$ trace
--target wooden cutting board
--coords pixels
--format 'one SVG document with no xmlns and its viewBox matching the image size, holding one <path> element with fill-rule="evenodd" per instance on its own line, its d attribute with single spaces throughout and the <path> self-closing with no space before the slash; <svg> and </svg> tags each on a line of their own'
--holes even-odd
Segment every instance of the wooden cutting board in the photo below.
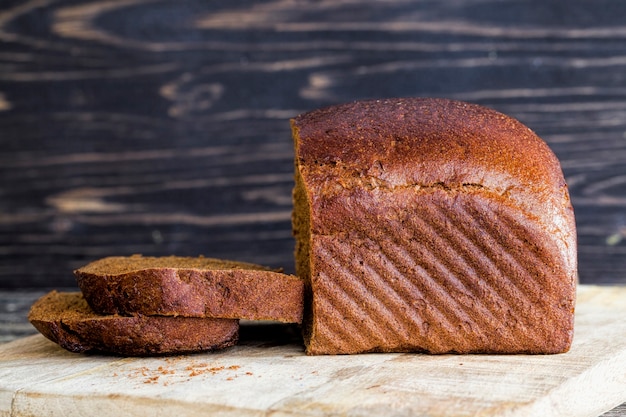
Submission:
<svg viewBox="0 0 626 417">
<path fill-rule="evenodd" d="M 173 415 L 178 417 L 204 415 L 235 416 L 511 416 L 595 416 L 626 401 L 626 287 L 603 287 L 579 286 L 575 338 L 571 351 L 562 355 L 532 356 L 384 354 L 313 357 L 305 357 L 296 329 L 271 323 L 243 325 L 240 345 L 223 352 L 160 358 L 126 358 L 68 353 L 37 334 L 0 347 L 0 416 L 61 415 L 68 416 Z"/>
</svg>

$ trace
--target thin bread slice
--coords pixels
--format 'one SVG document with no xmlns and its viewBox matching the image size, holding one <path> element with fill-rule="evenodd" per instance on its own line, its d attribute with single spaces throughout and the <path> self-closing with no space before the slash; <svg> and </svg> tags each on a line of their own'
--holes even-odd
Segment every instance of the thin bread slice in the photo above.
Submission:
<svg viewBox="0 0 626 417">
<path fill-rule="evenodd" d="M 79 292 L 60 292 L 52 291 L 35 302 L 31 308 L 28 318 L 32 325 L 47 338 L 69 351 L 78 353 L 87 352 L 100 352 L 131 356 L 140 356 L 191 353 L 216 350 L 232 346 L 237 343 L 239 326 L 238 321 L 230 319 L 219 319 L 147 316 L 140 315 L 128 317 L 113 315 L 99 315 L 93 312 Z"/>
<path fill-rule="evenodd" d="M 147 257 L 135 255 L 128 257 L 109 257 L 91 263 L 75 271 L 79 287 L 90 306 L 98 313 L 130 315 L 134 314 L 242 319 L 255 320 L 272 320 L 290 323 L 300 323 L 302 319 L 304 282 L 295 276 L 282 273 L 260 265 L 201 257 Z"/>
</svg>

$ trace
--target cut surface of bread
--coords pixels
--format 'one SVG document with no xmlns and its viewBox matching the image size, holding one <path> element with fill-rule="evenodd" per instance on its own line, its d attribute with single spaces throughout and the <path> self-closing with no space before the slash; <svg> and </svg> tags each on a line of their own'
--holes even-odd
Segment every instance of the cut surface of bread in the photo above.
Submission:
<svg viewBox="0 0 626 417">
<path fill-rule="evenodd" d="M 295 147 L 295 175 L 293 229 L 296 240 L 296 271 L 306 282 L 304 336 L 308 354 L 346 354 L 363 352 L 500 353 L 555 353 L 567 351 L 572 342 L 577 273 L 576 236 L 573 212 L 560 164 L 548 146 L 528 128 L 513 118 L 480 106 L 451 100 L 415 98 L 361 101 L 315 110 L 291 120 Z"/>
<path fill-rule="evenodd" d="M 69 351 L 78 353 L 87 352 L 99 352 L 130 356 L 140 356 L 191 353 L 216 350 L 232 346 L 237 343 L 239 325 L 237 320 L 227 319 L 219 319 L 147 316 L 142 315 L 127 317 L 115 315 L 100 315 L 93 312 L 79 292 L 60 292 L 52 291 L 35 302 L 31 308 L 28 318 L 34 327 L 47 338 Z"/>
<path fill-rule="evenodd" d="M 135 314 L 261 320 L 271 320 L 294 323 L 300 323 L 302 319 L 304 282 L 295 276 L 282 273 L 260 265 L 201 257 L 147 257 L 136 255 L 128 257 L 110 257 L 95 261 L 75 271 L 78 284 L 85 298 L 94 311 L 103 314 Z"/>
</svg>

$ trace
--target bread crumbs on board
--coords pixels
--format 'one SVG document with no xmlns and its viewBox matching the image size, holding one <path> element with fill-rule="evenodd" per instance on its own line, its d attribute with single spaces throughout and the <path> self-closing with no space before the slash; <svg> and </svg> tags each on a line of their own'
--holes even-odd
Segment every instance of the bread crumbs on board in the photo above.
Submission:
<svg viewBox="0 0 626 417">
<path fill-rule="evenodd" d="M 115 371 L 111 376 L 116 377 L 123 375 L 130 379 L 140 379 L 143 384 L 159 384 L 167 386 L 173 383 L 178 383 L 191 380 L 192 378 L 203 375 L 217 375 L 226 372 L 224 380 L 231 381 L 240 376 L 237 372 L 241 367 L 240 365 L 218 365 L 205 362 L 198 362 L 192 361 L 184 367 L 179 366 L 181 359 L 173 358 L 164 358 L 164 364 L 155 368 L 143 366 L 135 368 L 124 374 Z M 247 371 L 243 375 L 252 376 L 252 372 Z M 165 375 L 165 379 L 160 377 Z"/>
</svg>

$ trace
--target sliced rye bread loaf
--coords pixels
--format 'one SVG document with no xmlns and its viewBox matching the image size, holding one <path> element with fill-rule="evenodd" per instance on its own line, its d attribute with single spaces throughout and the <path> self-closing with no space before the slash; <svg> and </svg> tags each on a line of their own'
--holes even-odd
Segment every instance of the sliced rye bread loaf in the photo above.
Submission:
<svg viewBox="0 0 626 417">
<path fill-rule="evenodd" d="M 201 257 L 146 257 L 135 255 L 128 257 L 109 257 L 91 263 L 75 271 L 78 284 L 85 298 L 94 311 L 103 314 L 118 314 L 129 315 L 136 314 L 174 316 L 224 318 L 258 320 L 272 320 L 290 323 L 300 323 L 302 319 L 304 282 L 295 276 L 282 273 L 260 265 Z"/>
<path fill-rule="evenodd" d="M 428 352 L 553 353 L 568 351 L 572 340 L 577 271 L 576 234 L 573 210 L 560 164 L 546 144 L 525 125 L 507 116 L 477 105 L 441 99 L 409 98 L 353 102 L 317 110 L 296 117 L 292 122 L 295 151 L 295 177 L 293 227 L 296 240 L 296 273 L 307 282 L 304 334 L 308 354 L 424 351 Z"/>
<path fill-rule="evenodd" d="M 238 321 L 233 319 L 219 319 L 147 316 L 140 315 L 127 317 L 115 315 L 100 315 L 93 312 L 79 292 L 60 292 L 52 291 L 35 302 L 31 308 L 28 318 L 32 325 L 47 338 L 69 351 L 78 353 L 85 352 L 100 352 L 131 356 L 143 356 L 163 354 L 182 354 L 216 350 L 232 346 L 237 343 L 239 326 Z"/>
</svg>

